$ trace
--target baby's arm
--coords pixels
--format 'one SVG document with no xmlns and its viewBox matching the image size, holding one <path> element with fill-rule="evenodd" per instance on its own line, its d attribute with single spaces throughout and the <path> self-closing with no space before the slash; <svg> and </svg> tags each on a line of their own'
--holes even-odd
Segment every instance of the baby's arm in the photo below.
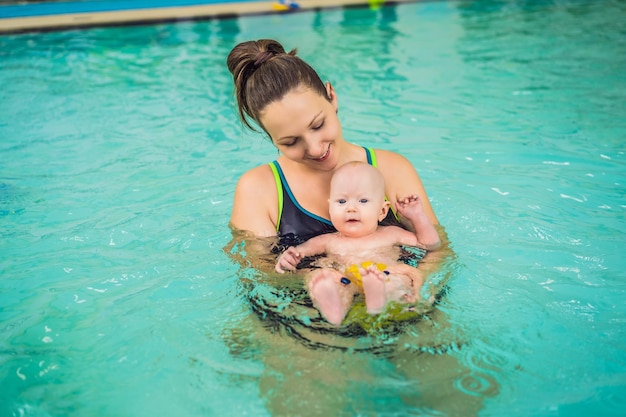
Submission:
<svg viewBox="0 0 626 417">
<path fill-rule="evenodd" d="M 276 264 L 275 269 L 278 273 L 283 273 L 288 270 L 295 270 L 299 263 L 304 257 L 324 253 L 326 248 L 326 243 L 330 235 L 322 235 L 312 238 L 305 242 L 297 246 L 287 248 L 279 257 Z"/>
<path fill-rule="evenodd" d="M 417 245 L 427 250 L 433 250 L 438 248 L 441 243 L 439 235 L 435 227 L 430 220 L 423 209 L 420 199 L 417 195 L 410 195 L 397 201 L 397 208 L 398 212 L 411 221 L 412 224 L 415 230 L 415 236 L 417 240 Z"/>
</svg>

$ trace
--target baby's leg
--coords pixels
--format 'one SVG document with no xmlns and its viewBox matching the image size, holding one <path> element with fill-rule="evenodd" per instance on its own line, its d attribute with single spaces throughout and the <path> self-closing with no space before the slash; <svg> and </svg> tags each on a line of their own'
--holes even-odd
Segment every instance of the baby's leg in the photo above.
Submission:
<svg viewBox="0 0 626 417">
<path fill-rule="evenodd" d="M 345 317 L 350 306 L 354 295 L 354 285 L 345 285 L 340 282 L 342 275 L 337 270 L 325 268 L 314 271 L 307 276 L 309 292 L 314 303 L 326 320 L 335 325 L 340 325 Z"/>
<path fill-rule="evenodd" d="M 359 272 L 361 274 L 367 312 L 371 314 L 377 314 L 382 312 L 387 302 L 385 283 L 388 275 L 378 269 L 373 265 L 371 265 L 364 269 L 360 267 Z"/>
</svg>

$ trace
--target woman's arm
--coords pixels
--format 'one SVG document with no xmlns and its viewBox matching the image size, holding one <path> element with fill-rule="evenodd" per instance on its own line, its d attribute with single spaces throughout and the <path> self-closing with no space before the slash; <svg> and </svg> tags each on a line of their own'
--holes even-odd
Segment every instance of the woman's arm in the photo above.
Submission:
<svg viewBox="0 0 626 417">
<path fill-rule="evenodd" d="M 376 149 L 376 155 L 379 169 L 383 175 L 385 180 L 386 194 L 390 201 L 392 207 L 396 207 L 399 200 L 411 194 L 417 194 L 422 204 L 423 210 L 433 225 L 438 225 L 439 223 L 430 203 L 425 189 L 417 172 L 409 160 L 399 154 L 384 150 Z M 413 231 L 413 226 L 410 221 L 400 215 L 400 219 L 403 224 Z"/>
<path fill-rule="evenodd" d="M 273 270 L 275 265 L 275 256 L 272 252 L 277 243 L 276 219 L 278 215 L 278 201 L 275 181 L 269 165 L 261 165 L 243 174 L 239 180 L 235 190 L 230 222 L 233 237 L 231 241 L 224 249 L 232 258 L 243 264 L 249 264 L 260 270 Z"/>
<path fill-rule="evenodd" d="M 418 174 L 413 166 L 405 157 L 389 151 L 381 150 L 376 150 L 376 154 L 380 171 L 382 172 L 385 179 L 387 196 L 395 208 L 399 199 L 411 194 L 417 194 L 422 203 L 423 211 L 435 228 L 440 239 L 440 244 L 436 250 L 428 251 L 423 259 L 419 261 L 419 269 L 426 280 L 432 274 L 439 272 L 446 263 L 455 258 L 455 254 L 450 245 L 445 229 L 441 226 L 433 210 L 424 187 Z M 400 215 L 400 220 L 412 230 L 414 230 L 409 220 Z"/>
<path fill-rule="evenodd" d="M 263 165 L 252 169 L 242 175 L 238 182 L 235 190 L 234 199 L 230 222 L 232 227 L 239 230 L 249 232 L 256 236 L 263 237 L 277 236 L 276 226 L 278 211 L 278 204 L 277 191 L 274 178 L 269 165 Z"/>
</svg>

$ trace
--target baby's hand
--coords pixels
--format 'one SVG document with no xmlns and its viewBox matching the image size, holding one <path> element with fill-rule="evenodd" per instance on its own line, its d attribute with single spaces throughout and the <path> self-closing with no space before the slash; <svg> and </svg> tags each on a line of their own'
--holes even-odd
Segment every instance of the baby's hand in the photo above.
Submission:
<svg viewBox="0 0 626 417">
<path fill-rule="evenodd" d="M 302 255 L 297 251 L 295 247 L 290 247 L 282 253 L 278 259 L 275 269 L 278 273 L 283 273 L 287 270 L 295 270 L 297 266 L 302 258 Z"/>
<path fill-rule="evenodd" d="M 410 195 L 398 200 L 396 204 L 398 212 L 407 218 L 411 218 L 416 215 L 419 215 L 424 213 L 422 205 L 420 198 L 416 195 Z"/>
</svg>

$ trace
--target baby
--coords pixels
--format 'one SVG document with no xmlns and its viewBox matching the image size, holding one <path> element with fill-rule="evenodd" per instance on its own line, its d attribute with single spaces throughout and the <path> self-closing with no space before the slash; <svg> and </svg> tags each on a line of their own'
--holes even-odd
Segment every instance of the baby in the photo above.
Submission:
<svg viewBox="0 0 626 417">
<path fill-rule="evenodd" d="M 281 274 L 288 270 L 294 271 L 303 257 L 326 253 L 328 258 L 326 266 L 308 273 L 307 278 L 310 295 L 322 315 L 332 324 L 340 326 L 347 313 L 356 292 L 364 292 L 367 313 L 376 314 L 382 312 L 389 301 L 410 303 L 416 300 L 423 280 L 417 269 L 399 262 L 400 245 L 416 246 L 428 250 L 439 248 L 440 239 L 437 231 L 423 210 L 419 198 L 413 194 L 397 201 L 397 211 L 412 222 L 415 233 L 396 226 L 379 226 L 378 222 L 385 218 L 390 206 L 384 195 L 384 179 L 378 170 L 369 164 L 361 162 L 350 162 L 337 169 L 331 180 L 329 206 L 330 219 L 338 232 L 317 236 L 295 247 L 290 247 L 279 256 L 275 269 Z"/>
</svg>

